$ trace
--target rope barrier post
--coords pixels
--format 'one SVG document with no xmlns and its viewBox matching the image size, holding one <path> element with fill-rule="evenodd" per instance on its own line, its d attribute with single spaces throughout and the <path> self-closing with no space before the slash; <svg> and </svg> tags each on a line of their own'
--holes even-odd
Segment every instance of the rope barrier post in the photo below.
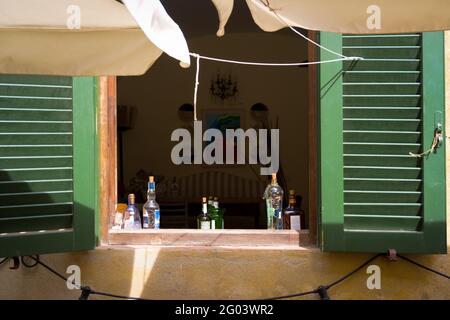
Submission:
<svg viewBox="0 0 450 320">
<path fill-rule="evenodd" d="M 327 291 L 328 287 L 329 286 L 320 286 L 317 288 L 317 292 L 319 295 L 321 300 L 330 300 L 330 298 Z"/>
<path fill-rule="evenodd" d="M 81 294 L 78 300 L 88 300 L 90 295 L 92 292 L 91 288 L 88 286 L 81 286 L 80 291 L 81 289 Z"/>
</svg>

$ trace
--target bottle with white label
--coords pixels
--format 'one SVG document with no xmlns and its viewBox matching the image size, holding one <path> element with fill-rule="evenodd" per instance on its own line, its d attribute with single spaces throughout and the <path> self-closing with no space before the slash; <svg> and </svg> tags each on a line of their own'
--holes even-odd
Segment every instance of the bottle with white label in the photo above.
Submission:
<svg viewBox="0 0 450 320">
<path fill-rule="evenodd" d="M 133 194 L 129 194 L 128 197 L 128 205 L 125 211 L 124 224 L 124 229 L 127 230 L 138 230 L 142 228 L 141 223 L 139 211 L 135 203 L 135 195 Z"/>
<path fill-rule="evenodd" d="M 155 186 L 154 177 L 150 176 L 149 178 L 147 196 L 147 201 L 143 207 L 143 229 L 160 229 L 160 208 L 156 200 L 156 190 Z"/>
<path fill-rule="evenodd" d="M 203 197 L 202 200 L 202 213 L 198 216 L 197 221 L 197 225 L 198 229 L 204 229 L 202 230 L 211 229 L 211 219 L 209 215 L 208 216 L 208 211 L 207 206 L 208 206 L 206 197 Z"/>
<path fill-rule="evenodd" d="M 285 209 L 283 217 L 284 221 L 284 229 L 299 230 L 301 229 L 301 215 L 299 210 L 297 210 L 296 206 L 296 202 L 295 191 L 293 190 L 289 190 L 289 204 L 287 208 Z"/>
</svg>

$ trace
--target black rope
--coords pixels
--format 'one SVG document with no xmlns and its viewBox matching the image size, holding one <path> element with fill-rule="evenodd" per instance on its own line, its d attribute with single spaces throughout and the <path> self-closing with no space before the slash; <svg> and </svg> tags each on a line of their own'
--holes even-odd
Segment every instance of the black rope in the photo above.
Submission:
<svg viewBox="0 0 450 320">
<path fill-rule="evenodd" d="M 33 257 L 34 262 L 35 261 L 33 264 L 29 264 L 25 262 L 25 257 L 23 256 L 21 256 L 20 260 L 23 265 L 28 268 L 33 268 L 38 265 L 38 262 L 40 258 L 39 259 L 39 255 L 37 255 L 35 260 Z"/>
<path fill-rule="evenodd" d="M 90 295 L 98 295 L 116 298 L 134 300 L 149 300 L 147 299 L 139 298 L 119 295 L 101 292 L 93 290 L 90 287 L 86 286 L 81 286 L 77 288 L 82 291 L 79 300 L 86 300 L 88 299 Z M 43 262 L 31 256 L 29 257 L 32 259 L 38 264 L 42 266 L 55 275 L 62 279 L 67 283 L 68 279 L 58 272 Z M 77 287 L 75 284 L 74 285 Z"/>
<path fill-rule="evenodd" d="M 299 293 L 282 296 L 274 297 L 267 299 L 263 299 L 266 300 L 275 300 L 289 298 L 298 297 L 307 295 L 312 294 L 319 294 L 321 300 L 328 300 L 330 299 L 328 295 L 327 290 L 343 281 L 349 277 L 357 272 L 365 266 L 383 254 L 376 254 L 376 255 L 372 257 L 355 269 L 337 280 L 332 283 L 328 285 L 320 286 L 316 289 L 311 291 L 301 292 Z"/>
<path fill-rule="evenodd" d="M 69 280 L 61 274 L 56 271 L 41 261 L 39 260 L 41 259 L 35 259 L 34 257 L 30 256 L 31 259 L 35 260 L 35 262 L 42 266 L 52 273 L 66 282 Z"/>
<path fill-rule="evenodd" d="M 443 277 L 447 279 L 450 279 L 450 276 L 447 275 L 439 271 L 432 269 L 417 262 L 399 254 L 397 254 L 398 257 L 404 260 L 421 268 L 438 275 Z"/>
<path fill-rule="evenodd" d="M 334 286 L 345 280 L 357 272 L 365 266 L 377 258 L 382 254 L 379 253 L 372 257 L 362 264 L 357 268 L 342 277 L 334 282 L 326 286 L 326 289 L 329 289 Z"/>
</svg>

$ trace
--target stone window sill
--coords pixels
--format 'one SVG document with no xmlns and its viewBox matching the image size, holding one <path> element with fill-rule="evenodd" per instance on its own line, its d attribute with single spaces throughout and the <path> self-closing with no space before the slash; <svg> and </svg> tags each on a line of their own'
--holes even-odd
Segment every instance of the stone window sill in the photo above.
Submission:
<svg viewBox="0 0 450 320">
<path fill-rule="evenodd" d="M 297 231 L 293 230 L 241 230 L 236 229 L 214 230 L 176 229 L 166 229 L 154 230 L 144 229 L 131 232 L 126 230 L 110 230 L 108 236 L 108 246 L 143 246 L 186 247 L 220 247 L 253 248 L 300 249 L 317 248 L 310 242 L 310 235 L 308 230 Z"/>
</svg>

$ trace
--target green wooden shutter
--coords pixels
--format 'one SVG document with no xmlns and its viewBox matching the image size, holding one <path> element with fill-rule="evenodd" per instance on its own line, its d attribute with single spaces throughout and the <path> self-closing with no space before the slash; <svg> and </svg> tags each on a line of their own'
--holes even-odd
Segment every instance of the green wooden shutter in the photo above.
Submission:
<svg viewBox="0 0 450 320">
<path fill-rule="evenodd" d="M 330 251 L 382 252 L 394 248 L 399 252 L 446 253 L 445 198 L 445 142 L 434 153 L 424 158 L 411 157 L 408 152 L 420 153 L 428 149 L 432 142 L 436 125 L 444 122 L 444 49 L 442 32 L 418 34 L 384 35 L 340 35 L 329 33 L 321 33 L 321 44 L 349 56 L 361 56 L 367 60 L 320 65 L 320 179 L 322 239 L 323 250 Z M 334 58 L 330 53 L 321 51 L 321 60 Z"/>
<path fill-rule="evenodd" d="M 95 150 L 95 117 L 96 87 L 95 78 L 85 78 L 0 75 L 0 257 L 91 249 L 95 244 L 96 179 Z"/>
</svg>

